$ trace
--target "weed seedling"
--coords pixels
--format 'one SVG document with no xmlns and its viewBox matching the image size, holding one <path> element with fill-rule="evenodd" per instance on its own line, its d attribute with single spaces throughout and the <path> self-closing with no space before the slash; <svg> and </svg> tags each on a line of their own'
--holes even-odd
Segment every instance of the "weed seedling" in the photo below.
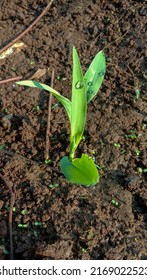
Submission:
<svg viewBox="0 0 147 280">
<path fill-rule="evenodd" d="M 50 183 L 49 188 L 55 189 L 53 188 L 58 188 L 59 185 L 57 184 L 51 184 Z"/>
<path fill-rule="evenodd" d="M 3 246 L 5 245 L 0 245 L 0 250 L 2 250 L 4 255 L 9 255 L 9 254 L 8 250 Z"/>
<path fill-rule="evenodd" d="M 27 228 L 27 224 L 18 224 L 18 227 L 23 228 Z"/>
<path fill-rule="evenodd" d="M 34 107 L 34 110 L 39 111 L 41 111 L 40 106 L 38 105 Z"/>
<path fill-rule="evenodd" d="M 111 200 L 111 202 L 113 206 L 118 207 L 119 203 L 117 201 L 113 200 Z"/>
<path fill-rule="evenodd" d="M 125 135 L 127 138 L 132 139 L 133 139 L 133 140 L 137 138 L 137 134 L 136 134 L 135 130 L 133 130 L 131 129 L 129 133 Z"/>
<path fill-rule="evenodd" d="M 46 159 L 45 162 L 45 164 L 50 164 L 51 163 L 51 159 Z"/>
<path fill-rule="evenodd" d="M 135 151 L 136 156 L 139 156 L 140 154 L 140 152 L 137 148 Z"/>
<path fill-rule="evenodd" d="M 53 109 L 55 109 L 58 105 L 58 103 L 57 103 L 53 105 L 52 108 Z"/>
<path fill-rule="evenodd" d="M 147 124 L 145 123 L 143 123 L 142 128 L 143 130 L 147 128 Z"/>
<path fill-rule="evenodd" d="M 99 174 L 96 166 L 94 162 L 91 157 L 86 154 L 82 154 L 80 158 L 74 158 L 75 152 L 83 136 L 85 126 L 87 109 L 87 105 L 93 98 L 97 93 L 103 81 L 106 69 L 106 65 L 105 56 L 103 51 L 98 52 L 84 75 L 83 74 L 81 66 L 79 56 L 74 46 L 73 48 L 73 60 L 72 83 L 72 94 L 71 101 L 52 88 L 44 84 L 29 80 L 17 82 L 17 84 L 32 87 L 36 87 L 50 92 L 61 102 L 65 109 L 69 119 L 70 125 L 70 150 L 69 157 L 65 156 L 61 159 L 60 164 L 61 169 L 64 175 L 69 182 L 88 186 L 95 185 L 99 180 Z"/>
<path fill-rule="evenodd" d="M 5 147 L 5 145 L 3 144 L 0 145 L 0 150 L 3 150 Z"/>
<path fill-rule="evenodd" d="M 33 223 L 35 224 L 33 225 L 37 226 L 41 226 L 42 224 L 42 223 L 37 221 Z"/>
<path fill-rule="evenodd" d="M 140 89 L 138 88 L 137 87 L 135 91 L 136 97 L 137 100 L 140 96 Z"/>
<path fill-rule="evenodd" d="M 65 75 L 58 75 L 57 78 L 57 80 L 62 81 L 66 80 L 67 79 L 63 76 Z"/>
<path fill-rule="evenodd" d="M 138 171 L 140 174 L 145 173 L 147 173 L 147 168 L 144 169 L 140 167 L 139 166 Z"/>
<path fill-rule="evenodd" d="M 27 209 L 23 209 L 21 212 L 22 215 L 26 215 L 27 213 Z"/>
<path fill-rule="evenodd" d="M 119 149 L 121 146 L 119 143 L 114 143 L 114 145 L 113 143 L 114 147 Z"/>
</svg>

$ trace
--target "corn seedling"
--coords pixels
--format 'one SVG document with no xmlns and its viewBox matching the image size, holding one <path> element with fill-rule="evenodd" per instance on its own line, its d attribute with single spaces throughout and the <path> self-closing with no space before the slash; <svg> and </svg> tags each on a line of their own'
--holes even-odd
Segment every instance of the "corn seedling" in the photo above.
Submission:
<svg viewBox="0 0 147 280">
<path fill-rule="evenodd" d="M 105 55 L 103 51 L 98 52 L 84 75 L 83 74 L 78 54 L 74 46 L 73 49 L 73 59 L 72 82 L 72 96 L 71 101 L 52 88 L 44 84 L 39 83 L 35 81 L 28 80 L 17 82 L 17 84 L 25 86 L 34 87 L 48 91 L 52 93 L 62 104 L 65 109 L 69 119 L 70 123 L 70 150 L 69 157 L 65 156 L 61 159 L 60 164 L 61 169 L 64 175 L 69 182 L 88 186 L 95 185 L 99 180 L 99 174 L 96 166 L 91 157 L 86 154 L 82 154 L 80 158 L 74 158 L 75 152 L 79 144 L 82 139 L 85 126 L 86 119 L 87 105 L 93 98 L 97 93 L 103 81 L 106 69 Z"/>
</svg>

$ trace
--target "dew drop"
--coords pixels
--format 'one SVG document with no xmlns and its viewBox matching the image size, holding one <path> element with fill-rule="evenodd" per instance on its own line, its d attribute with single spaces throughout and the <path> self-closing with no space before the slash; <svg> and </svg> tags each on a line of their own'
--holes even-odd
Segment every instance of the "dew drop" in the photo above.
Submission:
<svg viewBox="0 0 147 280">
<path fill-rule="evenodd" d="M 104 76 L 105 73 L 104 72 L 100 72 L 99 74 L 98 72 L 98 76 Z"/>
<path fill-rule="evenodd" d="M 88 93 L 89 94 L 93 94 L 95 92 L 93 90 L 89 90 Z"/>
<path fill-rule="evenodd" d="M 79 81 L 78 81 L 75 86 L 76 89 L 81 89 L 83 87 L 83 83 Z"/>
<path fill-rule="evenodd" d="M 88 86 L 92 86 L 94 84 L 92 82 L 88 82 Z"/>
</svg>

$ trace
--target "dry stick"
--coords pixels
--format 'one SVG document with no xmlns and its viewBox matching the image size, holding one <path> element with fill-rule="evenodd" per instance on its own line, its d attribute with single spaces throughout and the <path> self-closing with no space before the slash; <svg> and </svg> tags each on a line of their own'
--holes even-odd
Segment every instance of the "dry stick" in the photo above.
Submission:
<svg viewBox="0 0 147 280">
<path fill-rule="evenodd" d="M 19 80 L 23 77 L 21 76 L 16 76 L 18 77 L 7 78 L 9 79 L 0 80 L 0 84 L 2 84 L 15 81 L 18 80 Z"/>
<path fill-rule="evenodd" d="M 5 184 L 8 188 L 10 193 L 10 203 L 9 218 L 9 231 L 10 247 L 10 259 L 13 260 L 14 258 L 13 249 L 13 245 L 12 230 L 12 220 L 13 212 L 13 208 L 15 201 L 15 195 L 12 189 L 12 188 L 5 178 L 4 178 L 1 173 L 0 176 L 1 179 Z"/>
<path fill-rule="evenodd" d="M 50 135 L 50 128 L 51 112 L 52 98 L 52 94 L 50 93 L 49 97 L 48 108 L 48 116 L 47 123 L 46 136 L 46 140 L 45 155 L 45 160 L 48 160 L 49 158 L 50 141 L 49 139 Z M 51 87 L 53 87 L 54 75 L 54 69 L 52 70 L 51 81 Z"/>
<path fill-rule="evenodd" d="M 27 33 L 31 30 L 31 29 L 44 15 L 49 9 L 54 0 L 51 0 L 46 7 L 38 17 L 32 22 L 28 28 L 27 28 L 13 40 L 5 46 L 2 48 L 1 47 L 0 54 L 2 53 L 10 47 L 19 40 Z"/>
</svg>

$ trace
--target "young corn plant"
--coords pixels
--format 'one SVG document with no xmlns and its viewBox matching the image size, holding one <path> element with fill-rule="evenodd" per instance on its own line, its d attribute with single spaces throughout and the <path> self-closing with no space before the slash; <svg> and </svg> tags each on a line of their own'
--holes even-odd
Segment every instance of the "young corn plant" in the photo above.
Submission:
<svg viewBox="0 0 147 280">
<path fill-rule="evenodd" d="M 44 84 L 40 83 L 36 81 L 26 80 L 17 82 L 17 84 L 25 86 L 34 87 L 45 90 L 52 93 L 62 104 L 66 111 L 70 124 L 70 150 L 69 157 L 65 156 L 61 159 L 60 163 L 60 167 L 64 175 L 68 181 L 75 184 L 79 184 L 87 186 L 91 186 L 96 184 L 99 180 L 99 174 L 96 166 L 94 162 L 91 157 L 86 154 L 82 154 L 80 158 L 75 158 L 74 155 L 77 148 L 83 136 L 85 126 L 87 109 L 87 105 L 93 98 L 97 93 L 103 81 L 106 70 L 106 65 L 105 56 L 103 51 L 98 52 L 84 75 L 83 74 L 78 54 L 74 46 L 72 51 L 73 59 L 72 82 L 72 96 L 71 101 L 52 88 Z"/>
</svg>

